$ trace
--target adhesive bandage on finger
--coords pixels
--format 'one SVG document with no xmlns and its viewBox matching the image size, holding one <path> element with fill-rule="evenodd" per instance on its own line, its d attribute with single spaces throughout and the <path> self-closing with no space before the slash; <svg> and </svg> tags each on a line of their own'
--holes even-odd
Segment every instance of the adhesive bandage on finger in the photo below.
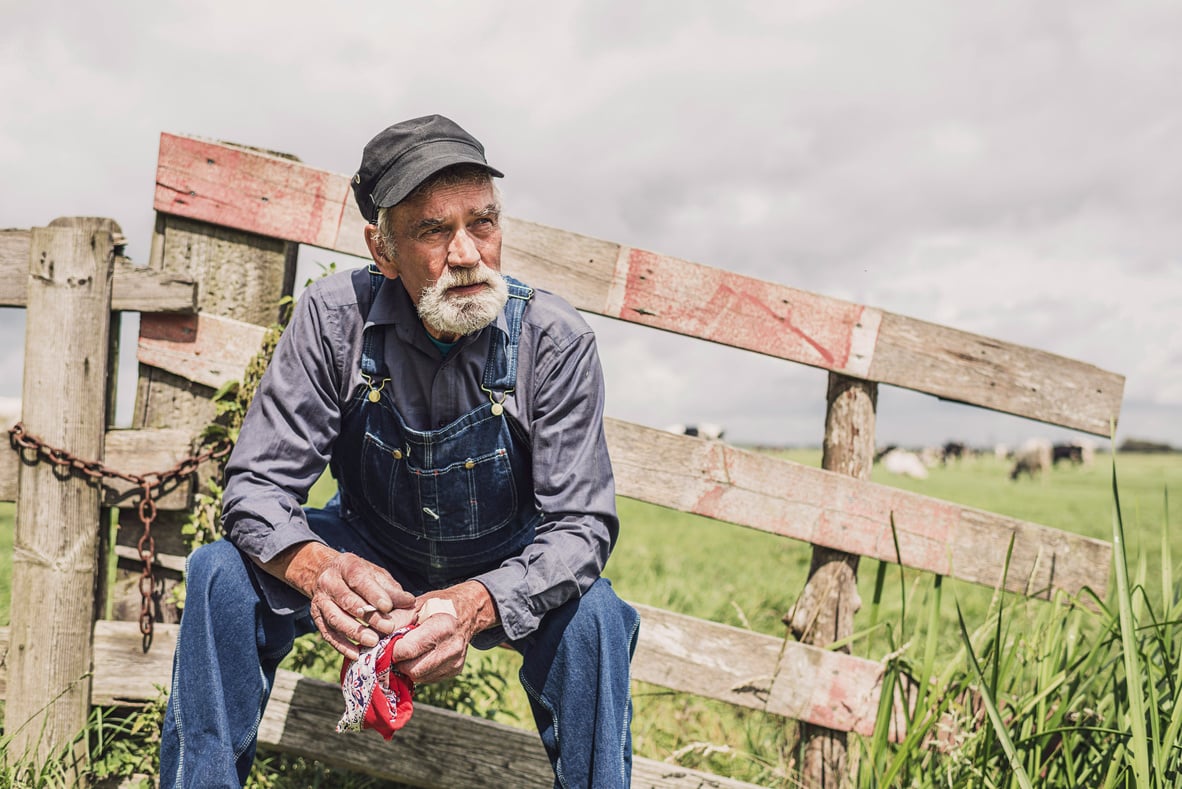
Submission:
<svg viewBox="0 0 1182 789">
<path fill-rule="evenodd" d="M 420 610 L 416 621 L 420 623 L 431 616 L 438 614 L 446 614 L 456 618 L 457 616 L 454 604 L 449 600 L 441 598 L 429 598 Z"/>
</svg>

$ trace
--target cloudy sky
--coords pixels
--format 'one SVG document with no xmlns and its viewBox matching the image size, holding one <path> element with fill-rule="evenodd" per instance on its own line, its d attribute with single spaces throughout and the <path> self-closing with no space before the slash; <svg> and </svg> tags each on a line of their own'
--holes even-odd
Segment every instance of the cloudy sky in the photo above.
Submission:
<svg viewBox="0 0 1182 789">
<path fill-rule="evenodd" d="M 1127 376 L 1119 439 L 1134 437 L 1182 443 L 1182 7 L 1173 2 L 824 2 L 431 2 L 76 2 L 0 0 L 0 66 L 5 108 L 0 130 L 0 226 L 32 227 L 66 215 L 107 215 L 122 224 L 133 259 L 147 261 L 159 133 L 191 134 L 289 152 L 320 168 L 351 174 L 366 140 L 390 122 L 434 112 L 450 115 L 484 141 L 491 162 L 504 171 L 509 214 L 1080 359 Z M 735 442 L 818 444 L 822 438 L 826 377 L 819 371 L 592 317 L 602 341 L 611 415 L 648 424 L 720 422 Z M 922 444 L 958 438 L 979 444 L 1079 435 L 883 386 L 879 394 L 879 443 Z M 23 318 L 19 310 L 0 310 L 0 397 L 18 397 Z M 303 266 L 355 261 L 307 249 Z"/>
</svg>

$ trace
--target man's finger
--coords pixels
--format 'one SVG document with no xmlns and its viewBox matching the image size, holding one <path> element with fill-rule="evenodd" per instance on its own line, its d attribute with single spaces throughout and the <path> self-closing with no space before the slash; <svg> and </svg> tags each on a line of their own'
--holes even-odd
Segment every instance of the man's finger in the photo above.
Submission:
<svg viewBox="0 0 1182 789">
<path fill-rule="evenodd" d="M 396 608 L 408 608 L 414 604 L 414 596 L 404 590 L 388 571 L 381 567 L 351 554 L 347 554 L 338 569 L 342 579 L 353 593 L 362 598 L 362 603 L 381 613 L 388 613 Z"/>
<path fill-rule="evenodd" d="M 364 623 L 360 622 L 332 600 L 326 598 L 316 601 L 315 608 L 319 611 L 321 619 L 317 623 L 322 633 L 327 637 L 331 634 L 335 636 L 338 642 L 344 638 L 365 648 L 375 646 L 380 639 L 380 635 Z M 357 610 L 362 607 L 358 603 Z"/>
</svg>

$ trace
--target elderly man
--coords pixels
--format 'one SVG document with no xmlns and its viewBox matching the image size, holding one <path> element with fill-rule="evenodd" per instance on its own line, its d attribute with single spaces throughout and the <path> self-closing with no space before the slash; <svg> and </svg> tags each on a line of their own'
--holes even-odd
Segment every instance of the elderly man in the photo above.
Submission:
<svg viewBox="0 0 1182 789">
<path fill-rule="evenodd" d="M 428 684 L 460 673 L 469 643 L 482 649 L 508 642 L 524 656 L 520 677 L 560 787 L 628 787 L 631 763 L 629 666 L 640 619 L 600 575 L 618 534 L 613 479 L 602 426 L 604 387 L 593 332 L 564 300 L 500 274 L 501 206 L 482 144 L 447 117 L 429 116 L 391 125 L 367 143 L 353 185 L 373 265 L 320 279 L 302 296 L 251 406 L 227 468 L 223 522 L 228 539 L 202 547 L 189 558 L 186 598 L 161 749 L 161 786 L 222 787 L 244 783 L 253 760 L 258 726 L 277 666 L 298 635 L 316 630 L 350 661 L 414 622 L 388 652 L 393 668 L 414 682 Z M 323 510 L 301 507 L 327 462 L 339 491 Z"/>
</svg>

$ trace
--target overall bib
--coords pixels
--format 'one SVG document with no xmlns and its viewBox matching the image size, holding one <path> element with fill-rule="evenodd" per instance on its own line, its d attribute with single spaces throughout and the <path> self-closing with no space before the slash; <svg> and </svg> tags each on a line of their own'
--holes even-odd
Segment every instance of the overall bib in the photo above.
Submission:
<svg viewBox="0 0 1182 789">
<path fill-rule="evenodd" d="M 342 518 L 355 523 L 376 554 L 401 567 L 425 589 L 443 587 L 496 566 L 532 542 L 541 515 L 534 503 L 529 445 L 510 420 L 502 404 L 515 388 L 522 317 L 532 289 L 506 276 L 510 293 L 505 309 L 507 334 L 494 328 L 480 384 L 489 400 L 439 429 L 422 431 L 408 427 L 385 387 L 392 373 L 387 368 L 384 351 L 386 327 L 367 323 L 363 334 L 361 370 L 364 381 L 344 409 L 340 433 L 332 454 L 331 470 L 338 483 Z M 371 302 L 385 277 L 371 272 Z"/>
<path fill-rule="evenodd" d="M 408 427 L 384 387 L 391 374 L 384 360 L 385 327 L 365 324 L 360 372 L 364 381 L 345 408 L 331 463 L 339 493 L 322 509 L 306 509 L 308 524 L 327 544 L 385 566 L 402 586 L 415 594 L 449 585 L 494 567 L 529 545 L 542 518 L 534 503 L 529 442 L 505 412 L 504 401 L 514 390 L 523 313 L 533 290 L 507 277 L 510 294 L 505 310 L 507 333 L 494 328 L 481 382 L 490 400 L 437 430 L 420 431 Z M 258 568 L 228 540 L 219 540 L 194 550 L 186 566 L 186 601 L 174 658 L 172 684 L 162 732 L 160 787 L 232 787 L 244 784 L 254 759 L 259 724 L 279 666 L 297 636 L 316 630 L 307 607 L 293 613 L 277 614 L 265 600 L 254 574 Z M 607 578 L 599 578 L 581 595 L 546 613 L 535 632 L 510 644 L 523 655 L 520 676 L 555 776 L 555 787 L 628 787 L 632 770 L 630 664 L 639 625 L 637 612 L 616 596 Z M 476 636 L 473 645 L 486 648 L 501 641 L 492 630 Z M 369 304 L 385 279 L 371 270 Z M 513 785 L 515 776 L 506 773 L 504 785 Z"/>
</svg>

